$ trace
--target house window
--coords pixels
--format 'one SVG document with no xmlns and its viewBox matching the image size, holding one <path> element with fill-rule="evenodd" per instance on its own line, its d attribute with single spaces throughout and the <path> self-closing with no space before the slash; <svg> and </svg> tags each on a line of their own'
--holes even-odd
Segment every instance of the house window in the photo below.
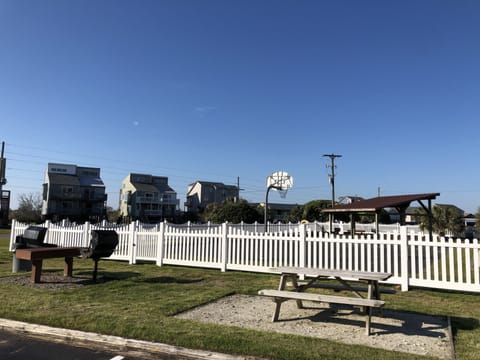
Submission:
<svg viewBox="0 0 480 360">
<path fill-rule="evenodd" d="M 86 199 L 90 200 L 94 199 L 95 192 L 94 189 L 84 189 L 84 195 Z"/>
<path fill-rule="evenodd" d="M 62 208 L 65 210 L 69 209 L 73 209 L 73 204 L 70 202 L 62 202 Z"/>
</svg>

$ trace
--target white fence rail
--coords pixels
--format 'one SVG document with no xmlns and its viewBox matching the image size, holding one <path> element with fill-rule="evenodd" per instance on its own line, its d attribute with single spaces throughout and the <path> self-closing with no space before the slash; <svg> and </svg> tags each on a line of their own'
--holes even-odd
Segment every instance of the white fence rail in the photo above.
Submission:
<svg viewBox="0 0 480 360">
<path fill-rule="evenodd" d="M 136 222 L 126 225 L 86 223 L 82 225 L 56 224 L 47 221 L 43 226 L 48 229 L 45 241 L 60 246 L 73 246 L 88 247 L 91 229 L 113 229 L 119 234 L 119 244 L 110 259 L 127 261 L 131 264 L 141 261 L 154 261 L 160 266 L 164 264 L 233 270 L 269 273 L 272 266 L 304 266 L 331 269 L 390 272 L 393 276 L 386 282 L 401 285 L 402 290 L 408 290 L 409 286 L 436 288 L 475 292 L 480 292 L 480 274 L 479 243 L 477 239 L 469 240 L 440 237 L 436 235 L 430 240 L 428 236 L 414 228 L 394 225 L 393 230 L 377 234 L 366 232 L 361 235 L 330 234 L 323 231 L 325 224 L 317 223 L 284 225 L 276 227 L 272 224 L 270 228 L 277 230 L 265 232 L 262 225 L 255 230 L 255 225 L 237 224 L 175 225 L 164 222 L 153 226 Z M 21 235 L 28 225 L 13 221 L 10 242 L 11 251 L 17 235 Z"/>
</svg>

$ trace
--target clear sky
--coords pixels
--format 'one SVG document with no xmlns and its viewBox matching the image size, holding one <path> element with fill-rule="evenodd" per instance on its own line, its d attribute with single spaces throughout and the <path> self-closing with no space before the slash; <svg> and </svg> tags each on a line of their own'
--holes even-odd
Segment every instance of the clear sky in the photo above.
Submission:
<svg viewBox="0 0 480 360">
<path fill-rule="evenodd" d="M 251 0 L 29 0 L 0 0 L 0 140 L 5 142 L 8 184 L 3 188 L 12 191 L 12 209 L 17 207 L 18 194 L 40 192 L 48 161 L 100 167 L 112 207 L 117 208 L 121 181 L 132 171 L 168 177 L 183 207 L 188 184 L 200 180 L 236 185 L 239 176 L 242 197 L 250 201 L 264 201 L 267 176 L 277 170 L 287 171 L 295 181 L 285 200 L 271 192 L 269 202 L 304 203 L 314 199 L 331 199 L 331 188 L 328 179 L 330 160 L 321 155 L 333 153 L 343 156 L 336 160 L 335 194 L 339 196 L 353 195 L 369 198 L 374 196 L 440 192 L 435 203 L 449 203 L 474 213 L 480 205 L 479 133 L 480 129 L 480 1 L 408 0 L 397 1 Z"/>
</svg>

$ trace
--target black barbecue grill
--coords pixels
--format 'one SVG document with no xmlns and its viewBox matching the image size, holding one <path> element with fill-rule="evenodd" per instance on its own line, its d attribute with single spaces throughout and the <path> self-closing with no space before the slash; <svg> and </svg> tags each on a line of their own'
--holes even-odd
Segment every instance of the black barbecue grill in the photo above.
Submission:
<svg viewBox="0 0 480 360">
<path fill-rule="evenodd" d="M 44 241 L 47 230 L 48 229 L 40 226 L 29 226 L 22 235 L 16 236 L 15 249 L 28 248 L 51 247 L 55 247 L 58 245 L 46 243 Z"/>
<path fill-rule="evenodd" d="M 12 272 L 27 271 L 31 271 L 31 263 L 29 260 L 17 259 L 15 252 L 16 249 L 34 248 L 55 247 L 57 245 L 46 243 L 44 242 L 47 230 L 47 228 L 39 226 L 28 226 L 22 235 L 17 235 L 13 247 L 13 251 Z"/>
<path fill-rule="evenodd" d="M 95 282 L 97 278 L 98 262 L 101 258 L 106 258 L 111 256 L 118 244 L 118 234 L 113 230 L 91 230 L 91 238 L 89 247 L 81 250 L 81 256 L 85 258 L 92 258 L 94 261 L 94 266 L 93 279 Z"/>
</svg>

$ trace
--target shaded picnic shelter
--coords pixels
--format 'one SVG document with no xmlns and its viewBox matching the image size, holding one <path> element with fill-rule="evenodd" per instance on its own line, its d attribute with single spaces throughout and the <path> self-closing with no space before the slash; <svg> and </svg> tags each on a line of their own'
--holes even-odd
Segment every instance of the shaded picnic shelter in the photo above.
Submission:
<svg viewBox="0 0 480 360">
<path fill-rule="evenodd" d="M 405 224 L 406 211 L 410 204 L 415 201 L 419 203 L 422 208 L 426 211 L 428 218 L 430 240 L 432 237 L 432 201 L 441 193 L 424 193 L 422 194 L 394 195 L 395 196 L 381 196 L 364 200 L 360 200 L 347 204 L 343 204 L 322 210 L 323 213 L 327 213 L 332 217 L 336 214 L 346 214 L 350 215 L 351 221 L 351 233 L 355 235 L 355 215 L 360 214 L 375 214 L 376 234 L 379 235 L 379 215 L 382 209 L 387 208 L 392 208 L 396 209 L 400 217 L 400 226 Z M 428 201 L 425 206 L 424 201 Z"/>
</svg>

